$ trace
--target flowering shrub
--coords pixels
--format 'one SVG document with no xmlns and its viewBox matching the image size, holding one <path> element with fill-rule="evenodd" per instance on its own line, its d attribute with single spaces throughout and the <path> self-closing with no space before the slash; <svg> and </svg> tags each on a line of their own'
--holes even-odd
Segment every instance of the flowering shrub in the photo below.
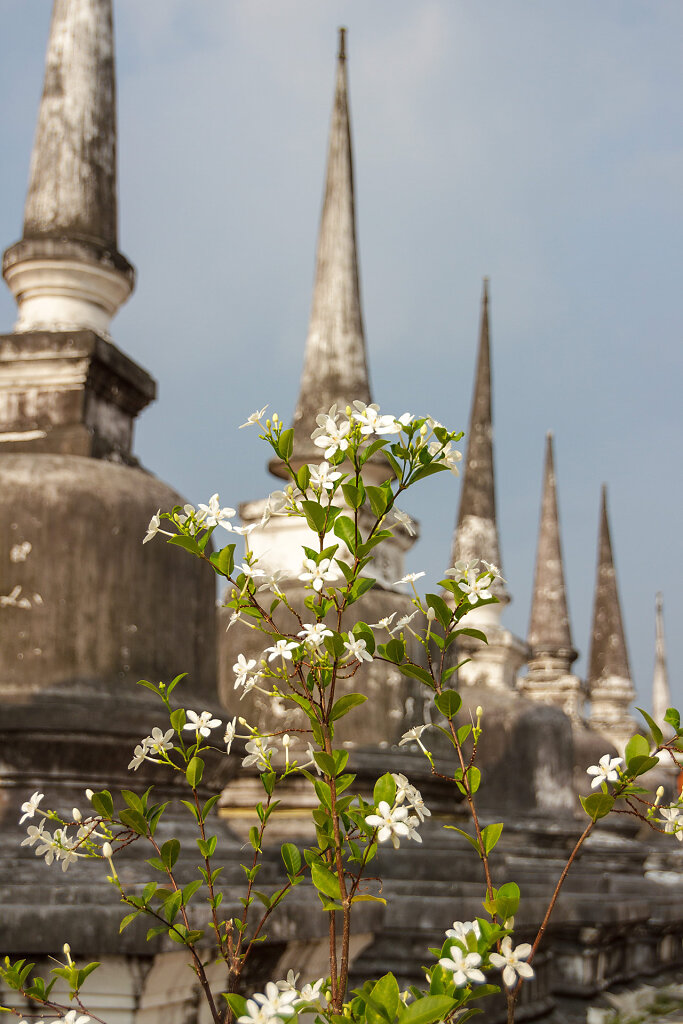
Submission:
<svg viewBox="0 0 683 1024">
<path fill-rule="evenodd" d="M 348 1020 L 378 1024 L 427 1024 L 468 1019 L 473 1001 L 505 989 L 511 1021 L 521 984 L 534 975 L 533 960 L 568 869 L 597 821 L 615 809 L 633 813 L 659 831 L 683 840 L 683 804 L 661 807 L 662 789 L 653 800 L 637 780 L 664 756 L 683 749 L 679 713 L 668 711 L 671 739 L 646 715 L 653 743 L 638 734 L 628 743 L 624 759 L 605 756 L 587 770 L 594 791 L 581 800 L 587 820 L 556 886 L 534 942 L 514 945 L 514 918 L 521 895 L 514 881 L 495 887 L 488 860 L 504 829 L 500 822 L 481 827 L 475 799 L 481 775 L 476 763 L 483 711 L 470 724 L 456 725 L 461 698 L 452 685 L 458 667 L 447 654 L 462 635 L 486 639 L 463 621 L 473 608 L 497 601 L 491 588 L 500 571 L 486 562 L 458 563 L 446 571 L 437 592 L 421 596 L 414 585 L 425 573 L 410 573 L 398 581 L 412 587 L 412 613 L 344 628 L 345 614 L 376 582 L 370 576 L 375 551 L 398 527 L 413 532 L 413 522 L 396 505 L 405 491 L 435 472 L 458 472 L 460 435 L 427 417 L 381 415 L 377 406 L 355 402 L 353 408 L 321 414 L 312 438 L 325 460 L 318 465 L 294 466 L 292 434 L 275 415 L 264 422 L 265 408 L 253 414 L 242 426 L 256 425 L 290 477 L 288 487 L 269 496 L 258 528 L 265 529 L 273 516 L 297 517 L 307 522 L 311 543 L 303 547 L 298 583 L 303 584 L 305 613 L 287 595 L 283 574 L 266 572 L 249 544 L 255 525 L 234 526 L 235 508 L 222 507 L 217 493 L 205 504 L 156 512 L 142 543 L 163 537 L 201 559 L 228 584 L 226 605 L 231 611 L 230 625 L 242 621 L 264 636 L 260 659 L 237 654 L 234 688 L 242 695 L 254 689 L 303 712 L 307 747 L 283 730 L 266 732 L 236 716 L 225 724 L 210 711 L 179 707 L 171 699 L 183 676 L 168 683 L 140 681 L 158 697 L 168 719 L 137 744 L 128 767 L 134 773 L 145 761 L 184 778 L 189 798 L 183 802 L 195 821 L 201 862 L 195 879 L 183 885 L 175 873 L 181 843 L 174 838 L 158 844 L 155 833 L 167 805 L 155 803 L 152 793 L 85 791 L 90 807 L 85 815 L 74 807 L 70 819 L 40 807 L 44 796 L 37 791 L 22 806 L 21 822 L 30 821 L 24 843 L 64 872 L 81 858 L 101 858 L 126 910 L 121 930 L 140 917 L 149 919 L 148 940 L 160 934 L 185 947 L 215 1023 L 282 1024 L 309 1013 L 330 1024 Z M 368 869 L 381 843 L 421 842 L 420 827 L 430 813 L 418 789 L 401 773 L 388 773 L 377 779 L 370 802 L 355 788 L 356 776 L 348 770 L 349 751 L 335 744 L 335 725 L 368 699 L 347 686 L 364 663 L 383 662 L 426 686 L 452 750 L 452 762 L 438 765 L 423 739 L 427 724 L 410 727 L 398 744 L 416 743 L 439 778 L 449 779 L 469 808 L 474 832 L 463 832 L 481 858 L 485 914 L 473 921 L 454 921 L 426 972 L 426 986 L 401 992 L 392 973 L 347 993 L 353 909 L 360 902 L 385 902 Z M 298 989 L 294 973 L 247 999 L 238 992 L 242 969 L 278 907 L 305 880 L 312 884 L 329 919 L 330 975 Z M 248 837 L 253 855 L 244 866 L 245 884 L 241 916 L 223 916 L 223 892 L 215 862 L 218 837 L 212 827 L 218 795 L 203 801 L 199 793 L 208 753 L 216 749 L 221 728 L 226 757 L 236 739 L 244 742 L 242 765 L 257 769 L 264 794 Z M 312 813 L 316 842 L 303 849 L 289 841 L 282 845 L 283 882 L 271 892 L 256 888 L 266 830 L 277 805 L 277 789 L 292 776 L 307 780 L 318 802 Z M 32 964 L 6 961 L 0 972 L 5 983 L 70 1024 L 87 1024 L 79 989 L 97 963 L 78 968 L 65 945 L 66 962 L 53 970 L 51 982 L 32 974 Z M 125 888 L 115 866 L 133 840 L 147 844 L 154 877 L 139 895 Z M 218 528 L 245 538 L 243 561 L 235 559 L 236 541 L 212 552 L 208 542 Z M 204 966 L 216 958 L 226 964 L 227 993 L 212 992 Z M 67 980 L 77 1011 L 54 1001 L 50 993 L 57 977 Z M 378 464 L 386 467 L 386 479 L 378 485 L 363 480 L 370 459 L 375 481 Z M 409 637 L 423 648 L 419 663 L 410 654 Z M 201 896 L 209 913 L 195 912 Z"/>
</svg>

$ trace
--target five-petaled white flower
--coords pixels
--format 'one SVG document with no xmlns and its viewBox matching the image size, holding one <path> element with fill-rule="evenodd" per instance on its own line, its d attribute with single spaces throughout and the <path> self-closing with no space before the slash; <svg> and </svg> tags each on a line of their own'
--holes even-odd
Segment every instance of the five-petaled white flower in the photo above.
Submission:
<svg viewBox="0 0 683 1024">
<path fill-rule="evenodd" d="M 19 824 L 23 824 L 26 819 L 33 818 L 37 810 L 40 803 L 44 797 L 43 792 L 35 791 L 29 800 L 23 803 L 20 808 L 24 815 L 19 819 Z"/>
<path fill-rule="evenodd" d="M 393 507 L 392 512 L 394 519 L 406 529 L 410 536 L 415 536 L 416 531 L 414 522 L 407 513 L 395 507 Z"/>
<path fill-rule="evenodd" d="M 396 580 L 394 585 L 397 585 L 405 583 L 412 583 L 426 575 L 426 571 L 422 571 L 417 573 L 409 573 L 405 575 L 397 581 Z"/>
<path fill-rule="evenodd" d="M 146 534 L 142 543 L 144 544 L 148 542 L 159 532 L 160 526 L 160 508 L 157 513 L 152 516 L 149 523 Z"/>
<path fill-rule="evenodd" d="M 673 806 L 667 807 L 663 807 L 659 809 L 661 815 L 665 822 L 665 832 L 675 834 L 677 840 L 683 842 L 683 815 L 679 807 Z"/>
<path fill-rule="evenodd" d="M 421 725 L 415 726 L 405 732 L 398 744 L 400 746 L 405 745 L 411 742 L 417 742 L 421 749 L 426 753 L 426 749 L 422 743 L 420 738 L 422 733 L 431 726 L 428 724 Z"/>
<path fill-rule="evenodd" d="M 202 524 L 208 528 L 218 525 L 222 526 L 229 531 L 233 529 L 232 525 L 227 521 L 236 515 L 236 510 L 232 508 L 228 507 L 221 508 L 218 492 L 211 496 L 208 504 L 199 504 L 198 507 L 202 514 Z"/>
<path fill-rule="evenodd" d="M 338 451 L 346 451 L 349 445 L 348 436 L 351 425 L 349 419 L 337 424 L 336 413 L 336 405 L 332 405 L 328 415 L 320 414 L 316 417 L 319 427 L 310 435 L 317 447 L 325 448 L 324 459 L 329 459 Z"/>
<path fill-rule="evenodd" d="M 528 943 L 522 943 L 513 949 L 511 936 L 506 936 L 501 943 L 501 953 L 492 952 L 488 955 L 492 965 L 503 970 L 503 981 L 507 987 L 512 988 L 517 982 L 517 976 L 528 979 L 534 977 L 534 970 L 526 961 L 531 952 L 532 946 Z"/>
<path fill-rule="evenodd" d="M 317 592 L 321 591 L 324 583 L 336 580 L 338 575 L 336 567 L 332 565 L 331 559 L 327 558 L 322 559 L 317 565 L 314 559 L 306 557 L 303 561 L 303 567 L 304 571 L 298 577 L 301 581 L 310 583 Z"/>
<path fill-rule="evenodd" d="M 292 651 L 301 646 L 295 641 L 289 641 L 285 639 L 280 639 L 271 647 L 265 649 L 264 654 L 269 654 L 268 661 L 271 662 L 280 656 L 284 660 L 292 661 Z"/>
<path fill-rule="evenodd" d="M 259 577 L 265 577 L 266 574 L 264 570 L 258 568 L 247 563 L 245 563 L 235 566 L 238 572 L 243 574 L 247 580 Z"/>
<path fill-rule="evenodd" d="M 184 730 L 191 730 L 205 737 L 209 737 L 212 729 L 218 727 L 222 724 L 221 720 L 212 718 L 210 711 L 204 711 L 199 715 L 192 710 L 187 710 L 186 714 L 189 721 L 183 727 Z"/>
<path fill-rule="evenodd" d="M 333 632 L 322 622 L 312 623 L 303 623 L 303 629 L 297 634 L 302 638 L 306 647 L 316 649 L 323 645 L 325 637 L 333 635 Z"/>
<path fill-rule="evenodd" d="M 42 819 L 38 826 L 31 825 L 27 826 L 27 837 L 21 842 L 20 846 L 33 846 L 36 841 L 42 838 L 45 821 Z"/>
<path fill-rule="evenodd" d="M 154 727 L 151 734 L 143 740 L 143 744 L 147 746 L 148 750 L 155 753 L 160 754 L 167 750 L 172 749 L 173 745 L 172 738 L 174 735 L 174 730 L 171 728 L 164 733 L 159 727 Z"/>
<path fill-rule="evenodd" d="M 392 809 L 386 801 L 380 801 L 377 807 L 377 814 L 366 815 L 365 822 L 378 830 L 377 838 L 380 843 L 390 839 L 394 848 L 398 848 L 400 844 L 400 837 L 409 837 L 410 829 L 407 823 L 408 809 L 404 806 L 399 806 Z"/>
<path fill-rule="evenodd" d="M 469 572 L 475 572 L 479 563 L 479 559 L 474 559 L 470 560 L 459 560 L 455 562 L 454 566 L 446 570 L 443 575 L 453 577 L 457 582 L 461 579 L 467 579 Z"/>
<path fill-rule="evenodd" d="M 458 945 L 452 944 L 449 949 L 450 957 L 444 957 L 439 960 L 439 964 L 448 970 L 453 972 L 453 981 L 456 987 L 461 987 L 470 982 L 485 983 L 485 976 L 478 966 L 482 963 L 481 954 L 474 952 L 465 953 Z"/>
<path fill-rule="evenodd" d="M 344 646 L 348 652 L 345 656 L 345 660 L 350 660 L 355 659 L 360 662 L 365 661 L 372 662 L 373 658 L 367 649 L 367 645 L 365 640 L 361 638 L 353 638 L 348 641 L 343 641 Z"/>
<path fill-rule="evenodd" d="M 461 922 L 454 921 L 452 927 L 446 931 L 446 937 L 455 939 L 466 944 L 467 936 L 471 931 L 478 940 L 481 936 L 481 930 L 478 920 Z"/>
<path fill-rule="evenodd" d="M 227 723 L 223 740 L 226 745 L 226 752 L 229 754 L 231 750 L 231 746 L 236 734 L 236 729 L 237 717 L 235 716 L 232 721 Z"/>
<path fill-rule="evenodd" d="M 238 429 L 242 429 L 243 428 L 259 422 L 265 413 L 268 407 L 268 404 L 261 409 L 256 411 L 249 415 L 246 421 L 240 425 Z"/>
<path fill-rule="evenodd" d="M 147 745 L 147 739 L 144 739 L 141 743 L 135 746 L 132 759 L 128 765 L 128 770 L 137 770 L 147 757 L 148 750 Z"/>
<path fill-rule="evenodd" d="M 503 583 L 508 582 L 504 579 L 503 579 L 501 571 L 498 566 L 493 563 L 488 562 L 482 558 L 482 563 L 485 567 L 488 572 L 495 578 L 499 579 Z"/>
<path fill-rule="evenodd" d="M 341 472 L 335 471 L 326 460 L 318 466 L 309 465 L 310 477 L 310 483 L 315 490 L 323 489 L 330 491 L 334 488 L 334 483 L 342 477 Z"/>
<path fill-rule="evenodd" d="M 256 659 L 251 659 L 247 660 L 244 655 L 240 653 L 237 658 L 237 662 L 233 666 L 233 670 L 235 674 L 235 679 L 234 690 L 245 684 L 246 678 L 256 665 Z"/>
<path fill-rule="evenodd" d="M 595 788 L 603 782 L 614 782 L 618 781 L 620 774 L 618 766 L 622 764 L 623 758 L 611 758 L 609 754 L 605 754 L 599 760 L 598 765 L 592 765 L 586 769 L 587 774 L 596 776 L 591 783 L 591 788 Z"/>
<path fill-rule="evenodd" d="M 77 1010 L 72 1009 L 67 1012 L 64 1017 L 53 1022 L 50 1024 L 86 1024 L 92 1019 L 87 1015 L 79 1015 Z"/>
<path fill-rule="evenodd" d="M 474 605 L 480 600 L 488 599 L 491 595 L 489 590 L 492 581 L 489 574 L 485 574 L 478 578 L 475 572 L 469 571 L 467 575 L 468 582 L 461 582 L 460 585 L 461 590 L 468 594 L 470 604 Z"/>
<path fill-rule="evenodd" d="M 257 738 L 248 741 L 245 745 L 247 755 L 242 762 L 242 767 L 249 767 L 254 764 L 260 772 L 267 771 L 270 769 L 270 765 L 269 756 L 274 752 L 274 748 L 268 747 L 261 738 Z"/>
<path fill-rule="evenodd" d="M 396 623 L 390 631 L 392 635 L 400 631 L 409 624 L 418 613 L 418 608 L 414 612 L 402 616 Z"/>
<path fill-rule="evenodd" d="M 396 420 L 394 416 L 390 415 L 379 415 L 379 405 L 375 404 L 367 405 L 359 401 L 354 401 L 355 410 L 352 415 L 353 419 L 360 423 L 360 430 L 362 435 L 390 433 L 398 433 L 401 428 L 395 426 Z"/>
</svg>

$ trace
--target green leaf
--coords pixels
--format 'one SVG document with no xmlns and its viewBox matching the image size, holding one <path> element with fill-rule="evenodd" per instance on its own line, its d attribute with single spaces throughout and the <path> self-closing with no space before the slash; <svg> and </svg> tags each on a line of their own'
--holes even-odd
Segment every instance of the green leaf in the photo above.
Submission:
<svg viewBox="0 0 683 1024">
<path fill-rule="evenodd" d="M 433 1022 L 445 1019 L 457 1004 L 456 1000 L 449 996 L 443 995 L 427 995 L 410 1003 L 401 1017 L 400 1024 L 433 1024 Z"/>
<path fill-rule="evenodd" d="M 352 632 L 354 637 L 365 640 L 367 649 L 371 655 L 375 653 L 375 639 L 371 628 L 364 621 L 359 621 L 354 624 Z"/>
<path fill-rule="evenodd" d="M 676 708 L 668 708 L 665 714 L 665 721 L 669 724 L 671 724 L 678 734 L 681 724 L 680 713 Z"/>
<path fill-rule="evenodd" d="M 333 706 L 330 713 L 330 721 L 335 721 L 347 714 L 352 708 L 361 704 L 367 700 L 367 696 L 357 693 L 352 693 L 343 696 L 336 701 Z"/>
<path fill-rule="evenodd" d="M 385 774 L 379 778 L 375 784 L 373 792 L 373 801 L 376 808 L 380 802 L 384 801 L 392 806 L 394 802 L 396 794 L 396 784 L 390 772 Z"/>
<path fill-rule="evenodd" d="M 344 652 L 344 641 L 342 635 L 335 631 L 334 630 L 330 636 L 325 636 L 323 641 L 326 648 L 333 658 L 340 658 Z"/>
<path fill-rule="evenodd" d="M 303 510 L 310 528 L 316 533 L 321 534 L 324 532 L 326 524 L 326 511 L 321 505 L 314 501 L 306 500 L 301 502 L 301 506 Z"/>
<path fill-rule="evenodd" d="M 180 734 L 186 722 L 186 713 L 184 709 L 179 708 L 170 713 L 170 724 L 176 733 Z"/>
<path fill-rule="evenodd" d="M 246 998 L 236 993 L 222 993 L 223 997 L 229 1005 L 235 1019 L 246 1014 Z"/>
<path fill-rule="evenodd" d="M 466 635 L 482 641 L 484 643 L 488 644 L 488 642 L 486 634 L 479 630 L 468 627 L 464 627 L 455 631 L 451 635 L 456 637 L 462 635 Z"/>
<path fill-rule="evenodd" d="M 497 912 L 503 921 L 515 915 L 519 907 L 520 899 L 520 893 L 519 886 L 513 882 L 508 882 L 501 886 L 498 890 L 496 897 Z"/>
<path fill-rule="evenodd" d="M 355 581 L 350 589 L 347 600 L 347 604 L 353 603 L 374 586 L 376 582 L 376 579 L 364 576 L 356 579 Z"/>
<path fill-rule="evenodd" d="M 439 711 L 449 720 L 453 718 L 460 709 L 462 702 L 460 695 L 454 690 L 447 689 L 435 697 L 435 703 Z"/>
<path fill-rule="evenodd" d="M 382 1024 L 383 1021 L 392 1024 L 396 1016 L 400 1000 L 398 983 L 392 973 L 388 973 L 378 980 L 369 994 L 366 1007 L 366 1018 L 367 1024 Z"/>
<path fill-rule="evenodd" d="M 650 747 L 648 740 L 642 735 L 636 734 L 628 742 L 625 749 L 625 759 L 627 766 L 633 757 L 649 757 Z"/>
<path fill-rule="evenodd" d="M 235 544 L 229 544 L 220 551 L 214 552 L 210 555 L 210 561 L 218 573 L 226 577 L 230 576 L 234 567 L 234 556 Z"/>
<path fill-rule="evenodd" d="M 438 619 L 443 627 L 447 628 L 450 623 L 453 614 L 452 610 L 440 596 L 428 593 L 426 599 L 428 606 L 434 608 Z"/>
<path fill-rule="evenodd" d="M 303 465 L 299 470 L 297 474 L 297 483 L 300 490 L 305 493 L 308 488 L 310 481 L 310 471 L 308 465 Z"/>
<path fill-rule="evenodd" d="M 162 845 L 160 853 L 164 866 L 170 870 L 176 862 L 180 852 L 180 842 L 174 838 L 167 841 Z"/>
<path fill-rule="evenodd" d="M 400 671 L 404 676 L 416 678 L 434 690 L 435 684 L 430 672 L 418 666 L 406 663 L 398 666 Z"/>
<path fill-rule="evenodd" d="M 334 523 L 333 531 L 336 536 L 345 543 L 351 553 L 355 555 L 356 543 L 356 532 L 354 522 L 348 517 L 340 514 L 336 519 Z"/>
<path fill-rule="evenodd" d="M 334 777 L 336 773 L 334 758 L 325 752 L 318 751 L 313 754 L 316 763 L 320 768 L 324 774 L 330 777 Z"/>
<path fill-rule="evenodd" d="M 109 790 L 103 790 L 94 793 L 91 802 L 93 808 L 96 814 L 102 818 L 109 819 L 113 818 L 113 799 Z"/>
<path fill-rule="evenodd" d="M 119 927 L 119 934 L 140 915 L 140 911 L 136 911 L 125 916 L 122 920 Z"/>
<path fill-rule="evenodd" d="M 458 729 L 456 734 L 458 739 L 458 742 L 462 745 L 468 737 L 472 730 L 472 724 L 467 724 L 462 726 Z"/>
<path fill-rule="evenodd" d="M 183 535 L 176 535 L 168 539 L 168 543 L 176 545 L 181 547 L 196 555 L 201 555 L 201 550 L 196 540 L 191 537 Z"/>
<path fill-rule="evenodd" d="M 383 647 L 386 658 L 393 663 L 400 664 L 403 660 L 405 653 L 405 645 L 404 641 L 394 637 Z M 382 645 L 380 645 L 380 650 L 382 649 Z"/>
<path fill-rule="evenodd" d="M 487 855 L 494 849 L 503 831 L 503 823 L 492 823 L 485 827 L 481 833 L 485 851 Z"/>
<path fill-rule="evenodd" d="M 318 860 L 313 860 L 311 864 L 311 876 L 314 885 L 318 891 L 326 895 L 335 899 L 341 899 L 341 895 L 339 881 L 336 875 L 334 874 Z"/>
<path fill-rule="evenodd" d="M 290 876 L 296 875 L 299 871 L 301 867 L 301 856 L 297 847 L 292 843 L 284 843 L 281 848 L 281 855 L 287 874 Z"/>
<path fill-rule="evenodd" d="M 158 695 L 159 691 L 158 685 L 154 684 L 147 680 L 142 679 L 137 681 L 137 685 L 143 686 L 149 689 L 153 692 Z"/>
<path fill-rule="evenodd" d="M 452 825 L 444 825 L 445 830 L 446 829 L 452 830 L 457 832 L 467 839 L 470 844 L 475 850 L 480 857 L 481 855 L 479 846 L 476 837 L 471 835 L 465 831 Z"/>
<path fill-rule="evenodd" d="M 366 485 L 366 492 L 373 512 L 377 518 L 381 518 L 385 512 L 388 504 L 386 494 L 383 488 L 370 485 Z"/>
<path fill-rule="evenodd" d="M 196 756 L 193 756 L 188 765 L 186 771 L 186 778 L 190 786 L 194 789 L 196 789 L 200 783 L 203 775 L 204 763 L 202 759 Z"/>
<path fill-rule="evenodd" d="M 146 820 L 143 815 L 138 812 L 131 809 L 124 809 L 119 814 L 120 821 L 130 829 L 140 835 L 146 835 L 148 831 L 148 825 Z"/>
<path fill-rule="evenodd" d="M 585 798 L 581 797 L 581 803 L 587 815 L 594 821 L 606 816 L 611 810 L 615 802 L 614 797 L 609 794 L 601 793 L 594 793 Z"/>
<path fill-rule="evenodd" d="M 481 772 L 475 765 L 471 765 L 467 772 L 467 775 L 472 795 L 478 791 L 481 781 Z"/>
<path fill-rule="evenodd" d="M 281 458 L 284 460 L 290 460 L 293 450 L 294 429 L 290 428 L 282 432 L 279 438 L 278 450 Z"/>
<path fill-rule="evenodd" d="M 187 672 L 183 672 L 176 676 L 172 681 L 166 688 L 166 694 L 168 697 L 172 693 L 175 688 L 188 674 Z"/>
<path fill-rule="evenodd" d="M 359 486 L 349 483 L 342 484 L 342 492 L 347 503 L 351 508 L 356 509 L 361 507 L 365 499 L 365 489 L 361 480 Z"/>
<path fill-rule="evenodd" d="M 659 761 L 657 757 L 643 756 L 634 756 L 627 765 L 628 774 L 637 777 L 642 775 L 658 765 Z"/>
</svg>

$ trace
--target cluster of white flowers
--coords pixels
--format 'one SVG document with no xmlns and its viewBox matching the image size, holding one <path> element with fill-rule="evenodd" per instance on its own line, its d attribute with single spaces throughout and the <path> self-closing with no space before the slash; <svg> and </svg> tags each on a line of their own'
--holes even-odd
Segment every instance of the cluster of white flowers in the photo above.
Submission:
<svg viewBox="0 0 683 1024">
<path fill-rule="evenodd" d="M 162 755 L 162 760 L 165 751 L 172 749 L 173 745 L 172 738 L 174 734 L 174 730 L 170 729 L 164 732 L 159 728 L 155 727 L 150 735 L 144 738 L 134 749 L 134 753 L 133 758 L 129 764 L 128 769 L 136 770 L 142 764 L 144 760 L 148 760 L 154 763 L 161 763 L 157 757 L 150 756 L 153 754 Z"/>
<path fill-rule="evenodd" d="M 230 521 L 236 514 L 236 509 L 229 507 L 221 507 L 219 496 L 217 492 L 210 497 L 208 504 L 201 503 L 197 508 L 188 503 L 184 505 L 181 511 L 173 514 L 171 518 L 178 526 L 183 527 L 194 537 L 200 530 L 209 529 L 219 525 L 229 532 L 244 532 L 244 528 L 235 527 Z M 161 529 L 161 508 L 151 518 L 142 544 L 148 543 L 157 533 L 172 537 L 175 533 Z"/>
<path fill-rule="evenodd" d="M 297 1013 L 309 1011 L 313 1012 L 324 1009 L 327 1005 L 323 991 L 324 979 L 320 978 L 313 983 L 305 985 L 300 991 L 296 986 L 299 975 L 290 970 L 286 980 L 266 983 L 265 993 L 256 993 L 246 1001 L 246 1012 L 238 1018 L 237 1024 L 274 1024 L 285 1021 Z"/>
<path fill-rule="evenodd" d="M 683 806 L 680 801 L 677 804 L 659 808 L 659 812 L 661 816 L 661 821 L 665 827 L 664 832 L 674 834 L 677 840 L 683 842 Z"/>
<path fill-rule="evenodd" d="M 478 920 L 461 922 L 454 921 L 452 927 L 446 931 L 446 937 L 452 940 L 447 950 L 448 955 L 440 958 L 439 964 L 453 973 L 453 980 L 456 987 L 460 987 L 472 982 L 481 984 L 485 982 L 485 976 L 481 968 L 483 962 L 481 954 L 470 949 L 468 945 L 468 936 L 472 933 L 477 941 L 481 938 L 481 930 Z M 532 950 L 530 943 L 522 943 L 513 949 L 511 936 L 505 936 L 501 942 L 500 953 L 492 952 L 488 954 L 491 967 L 503 970 L 503 983 L 510 988 L 516 986 L 518 976 L 526 979 L 534 977 L 533 968 L 526 962 Z"/>
<path fill-rule="evenodd" d="M 401 838 L 407 838 L 421 843 L 422 839 L 416 829 L 431 813 L 425 805 L 419 790 L 412 786 L 404 775 L 391 773 L 396 785 L 396 793 L 392 807 L 387 801 L 380 801 L 377 806 L 377 813 L 365 817 L 366 823 L 377 830 L 377 840 L 381 843 L 389 839 L 395 849 L 399 848 Z M 415 810 L 415 814 L 409 813 Z"/>
<path fill-rule="evenodd" d="M 360 424 L 360 433 L 366 437 L 374 434 L 379 436 L 397 434 L 412 421 L 413 417 L 408 412 L 399 417 L 391 415 L 381 415 L 377 404 L 368 405 L 359 401 L 354 401 L 353 408 L 348 407 L 345 413 L 337 411 L 336 404 L 332 406 L 327 414 L 321 413 L 316 417 L 317 427 L 310 436 L 316 446 L 324 449 L 324 459 L 329 459 L 338 451 L 344 452 L 348 449 L 350 432 L 353 424 Z"/>
<path fill-rule="evenodd" d="M 62 1018 L 58 1018 L 52 1021 L 48 1021 L 44 1018 L 41 1019 L 41 1024 L 88 1024 L 92 1017 L 80 1013 L 76 1010 L 70 1010 Z M 17 1024 L 29 1024 L 29 1022 L 25 1020 L 20 1020 Z"/>
</svg>

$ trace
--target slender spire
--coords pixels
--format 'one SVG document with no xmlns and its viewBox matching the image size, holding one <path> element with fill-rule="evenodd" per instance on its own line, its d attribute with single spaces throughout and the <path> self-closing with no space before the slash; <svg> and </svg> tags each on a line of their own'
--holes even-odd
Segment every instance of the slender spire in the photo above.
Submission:
<svg viewBox="0 0 683 1024">
<path fill-rule="evenodd" d="M 604 732 L 621 748 L 635 724 L 627 711 L 636 693 L 632 683 L 621 612 L 608 520 L 606 486 L 602 486 L 597 572 L 593 614 L 591 646 L 589 661 L 588 686 L 591 703 L 590 722 Z"/>
<path fill-rule="evenodd" d="M 133 288 L 134 270 L 117 248 L 116 108 L 112 8 L 111 0 L 55 0 L 48 43 L 44 84 L 31 162 L 22 240 L 6 251 L 2 271 L 19 304 L 18 330 L 91 328 L 105 334 L 109 321 Z"/>
<path fill-rule="evenodd" d="M 459 512 L 453 547 L 453 562 L 482 558 L 500 567 L 501 561 L 496 516 L 495 485 L 493 447 L 488 278 L 484 278 L 483 287 L 478 357 L 467 444 L 467 453 Z M 502 602 L 509 601 L 509 594 L 498 580 L 493 589 Z"/>
<path fill-rule="evenodd" d="M 567 669 L 577 656 L 573 649 L 567 602 L 560 537 L 552 433 L 548 432 L 546 442 L 544 477 L 532 606 L 529 629 L 527 640 L 532 652 L 532 658 L 542 653 L 563 654 L 567 659 Z"/>
<path fill-rule="evenodd" d="M 312 445 L 310 435 L 316 426 L 315 415 L 335 404 L 342 410 L 355 399 L 369 404 L 371 400 L 365 345 L 359 281 L 354 202 L 354 176 L 348 100 L 345 29 L 339 29 L 339 45 L 335 92 L 330 129 L 324 197 L 319 232 L 314 290 L 299 397 L 294 417 L 296 435 L 295 453 L 300 461 L 318 460 L 321 452 Z"/>
<path fill-rule="evenodd" d="M 659 726 L 663 725 L 665 712 L 671 705 L 671 694 L 669 685 L 663 622 L 663 596 L 659 592 L 656 596 L 656 631 L 655 664 L 653 679 L 652 704 L 652 717 Z"/>
</svg>

